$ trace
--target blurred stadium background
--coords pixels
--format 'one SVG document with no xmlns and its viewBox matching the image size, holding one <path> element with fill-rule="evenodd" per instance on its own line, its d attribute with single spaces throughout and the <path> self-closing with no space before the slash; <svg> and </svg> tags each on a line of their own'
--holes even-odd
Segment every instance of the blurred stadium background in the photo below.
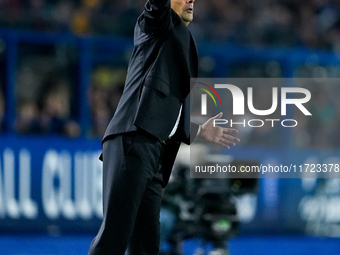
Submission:
<svg viewBox="0 0 340 255">
<path fill-rule="evenodd" d="M 0 254 L 85 254 L 99 226 L 101 219 L 101 164 L 98 158 L 101 146 L 100 140 L 120 98 L 131 51 L 134 24 L 146 0 L 0 0 L 0 248 Z M 195 3 L 195 19 L 189 26 L 197 42 L 200 59 L 200 77 L 206 77 L 331 78 L 340 78 L 340 0 L 200 0 Z M 339 254 L 340 247 L 340 180 L 311 178 L 297 179 L 264 178 L 259 180 L 256 192 L 244 193 L 236 198 L 237 233 L 227 241 L 231 254 Z M 286 162 L 311 163 L 340 163 L 340 86 L 314 89 L 309 107 L 314 109 L 313 116 L 291 132 L 285 132 L 278 142 L 280 129 L 254 129 L 240 135 L 242 143 L 227 153 L 232 157 L 279 165 Z M 200 236 L 189 236 L 181 244 L 185 254 L 194 254 L 202 243 Z M 182 194 L 182 199 L 166 220 L 172 224 L 178 210 L 191 199 Z M 166 241 L 162 247 L 165 252 L 170 247 Z M 180 188 L 172 193 L 178 195 Z M 272 99 L 264 96 L 263 101 Z"/>
</svg>

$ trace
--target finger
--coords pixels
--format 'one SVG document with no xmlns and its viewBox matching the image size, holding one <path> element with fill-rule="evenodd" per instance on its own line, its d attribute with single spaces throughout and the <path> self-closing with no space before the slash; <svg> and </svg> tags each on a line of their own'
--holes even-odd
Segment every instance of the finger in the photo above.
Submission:
<svg viewBox="0 0 340 255">
<path fill-rule="evenodd" d="M 233 128 L 223 128 L 223 132 L 226 133 L 238 133 L 238 130 Z"/>
<path fill-rule="evenodd" d="M 236 137 L 230 135 L 224 134 L 223 135 L 222 137 L 229 140 L 237 142 L 240 142 L 240 139 Z"/>
<path fill-rule="evenodd" d="M 234 146 L 236 145 L 236 143 L 232 141 L 222 138 L 219 140 L 225 144 L 228 144 Z"/>
<path fill-rule="evenodd" d="M 213 117 L 211 118 L 214 119 L 220 119 L 222 117 L 223 113 L 224 112 L 220 112 L 220 113 Z"/>
<path fill-rule="evenodd" d="M 230 147 L 221 141 L 220 140 L 217 144 L 222 147 L 229 150 L 230 148 Z"/>
</svg>

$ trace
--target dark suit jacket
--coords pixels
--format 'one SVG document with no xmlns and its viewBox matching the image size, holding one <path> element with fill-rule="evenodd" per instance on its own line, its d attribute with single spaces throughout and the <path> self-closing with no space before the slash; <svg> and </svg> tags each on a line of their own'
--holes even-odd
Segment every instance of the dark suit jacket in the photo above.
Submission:
<svg viewBox="0 0 340 255">
<path fill-rule="evenodd" d="M 181 105 L 183 105 L 181 120 L 174 140 L 168 147 L 165 159 L 171 167 L 176 156 L 180 141 L 190 144 L 190 127 L 195 135 L 199 125 L 190 124 L 190 107 L 188 97 L 192 85 L 190 79 L 197 76 L 198 62 L 197 49 L 191 34 L 182 20 L 170 7 L 170 0 L 149 0 L 146 4 L 143 12 L 138 19 L 134 31 L 134 49 L 130 61 L 124 91 L 114 116 L 108 126 L 103 141 L 114 135 L 127 132 L 136 131 L 139 127 L 162 141 L 166 140 L 173 128 L 177 119 Z"/>
</svg>

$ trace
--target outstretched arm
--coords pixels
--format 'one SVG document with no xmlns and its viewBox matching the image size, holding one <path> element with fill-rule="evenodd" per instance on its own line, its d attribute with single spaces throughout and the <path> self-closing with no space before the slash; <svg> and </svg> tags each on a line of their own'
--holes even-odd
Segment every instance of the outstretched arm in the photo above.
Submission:
<svg viewBox="0 0 340 255">
<path fill-rule="evenodd" d="M 171 7 L 170 0 L 148 0 L 144 8 L 144 15 L 145 27 L 144 25 L 145 32 L 153 34 L 163 33 L 167 31 L 170 25 L 170 19 Z"/>
<path fill-rule="evenodd" d="M 235 146 L 237 142 L 241 141 L 237 138 L 229 134 L 234 134 L 238 133 L 238 130 L 231 128 L 225 128 L 215 125 L 214 127 L 214 120 L 216 119 L 220 119 L 224 113 L 220 112 L 219 114 L 213 117 L 208 120 L 202 125 L 201 126 L 198 132 L 197 137 L 199 137 L 209 142 L 217 144 L 226 149 L 230 149 L 229 145 L 234 146 Z"/>
</svg>

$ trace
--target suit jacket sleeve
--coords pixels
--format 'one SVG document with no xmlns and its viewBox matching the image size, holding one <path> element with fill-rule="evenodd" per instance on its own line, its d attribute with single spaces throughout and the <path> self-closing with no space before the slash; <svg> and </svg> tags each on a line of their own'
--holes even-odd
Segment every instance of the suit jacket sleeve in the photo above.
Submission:
<svg viewBox="0 0 340 255">
<path fill-rule="evenodd" d="M 199 125 L 195 123 L 191 122 L 190 123 L 190 129 L 189 144 L 191 144 L 193 142 L 197 135 L 199 129 Z"/>
<path fill-rule="evenodd" d="M 171 5 L 170 0 L 148 0 L 144 8 L 144 14 L 143 12 L 144 20 L 143 18 L 144 24 L 143 28 L 145 33 L 157 35 L 158 34 L 167 32 L 171 25 Z"/>
<path fill-rule="evenodd" d="M 189 145 L 193 142 L 197 135 L 199 129 L 199 125 L 195 123 L 190 121 L 190 93 L 185 100 L 184 103 L 184 109 L 183 120 L 184 118 L 183 124 L 183 128 L 184 132 L 183 133 L 182 142 Z"/>
</svg>

